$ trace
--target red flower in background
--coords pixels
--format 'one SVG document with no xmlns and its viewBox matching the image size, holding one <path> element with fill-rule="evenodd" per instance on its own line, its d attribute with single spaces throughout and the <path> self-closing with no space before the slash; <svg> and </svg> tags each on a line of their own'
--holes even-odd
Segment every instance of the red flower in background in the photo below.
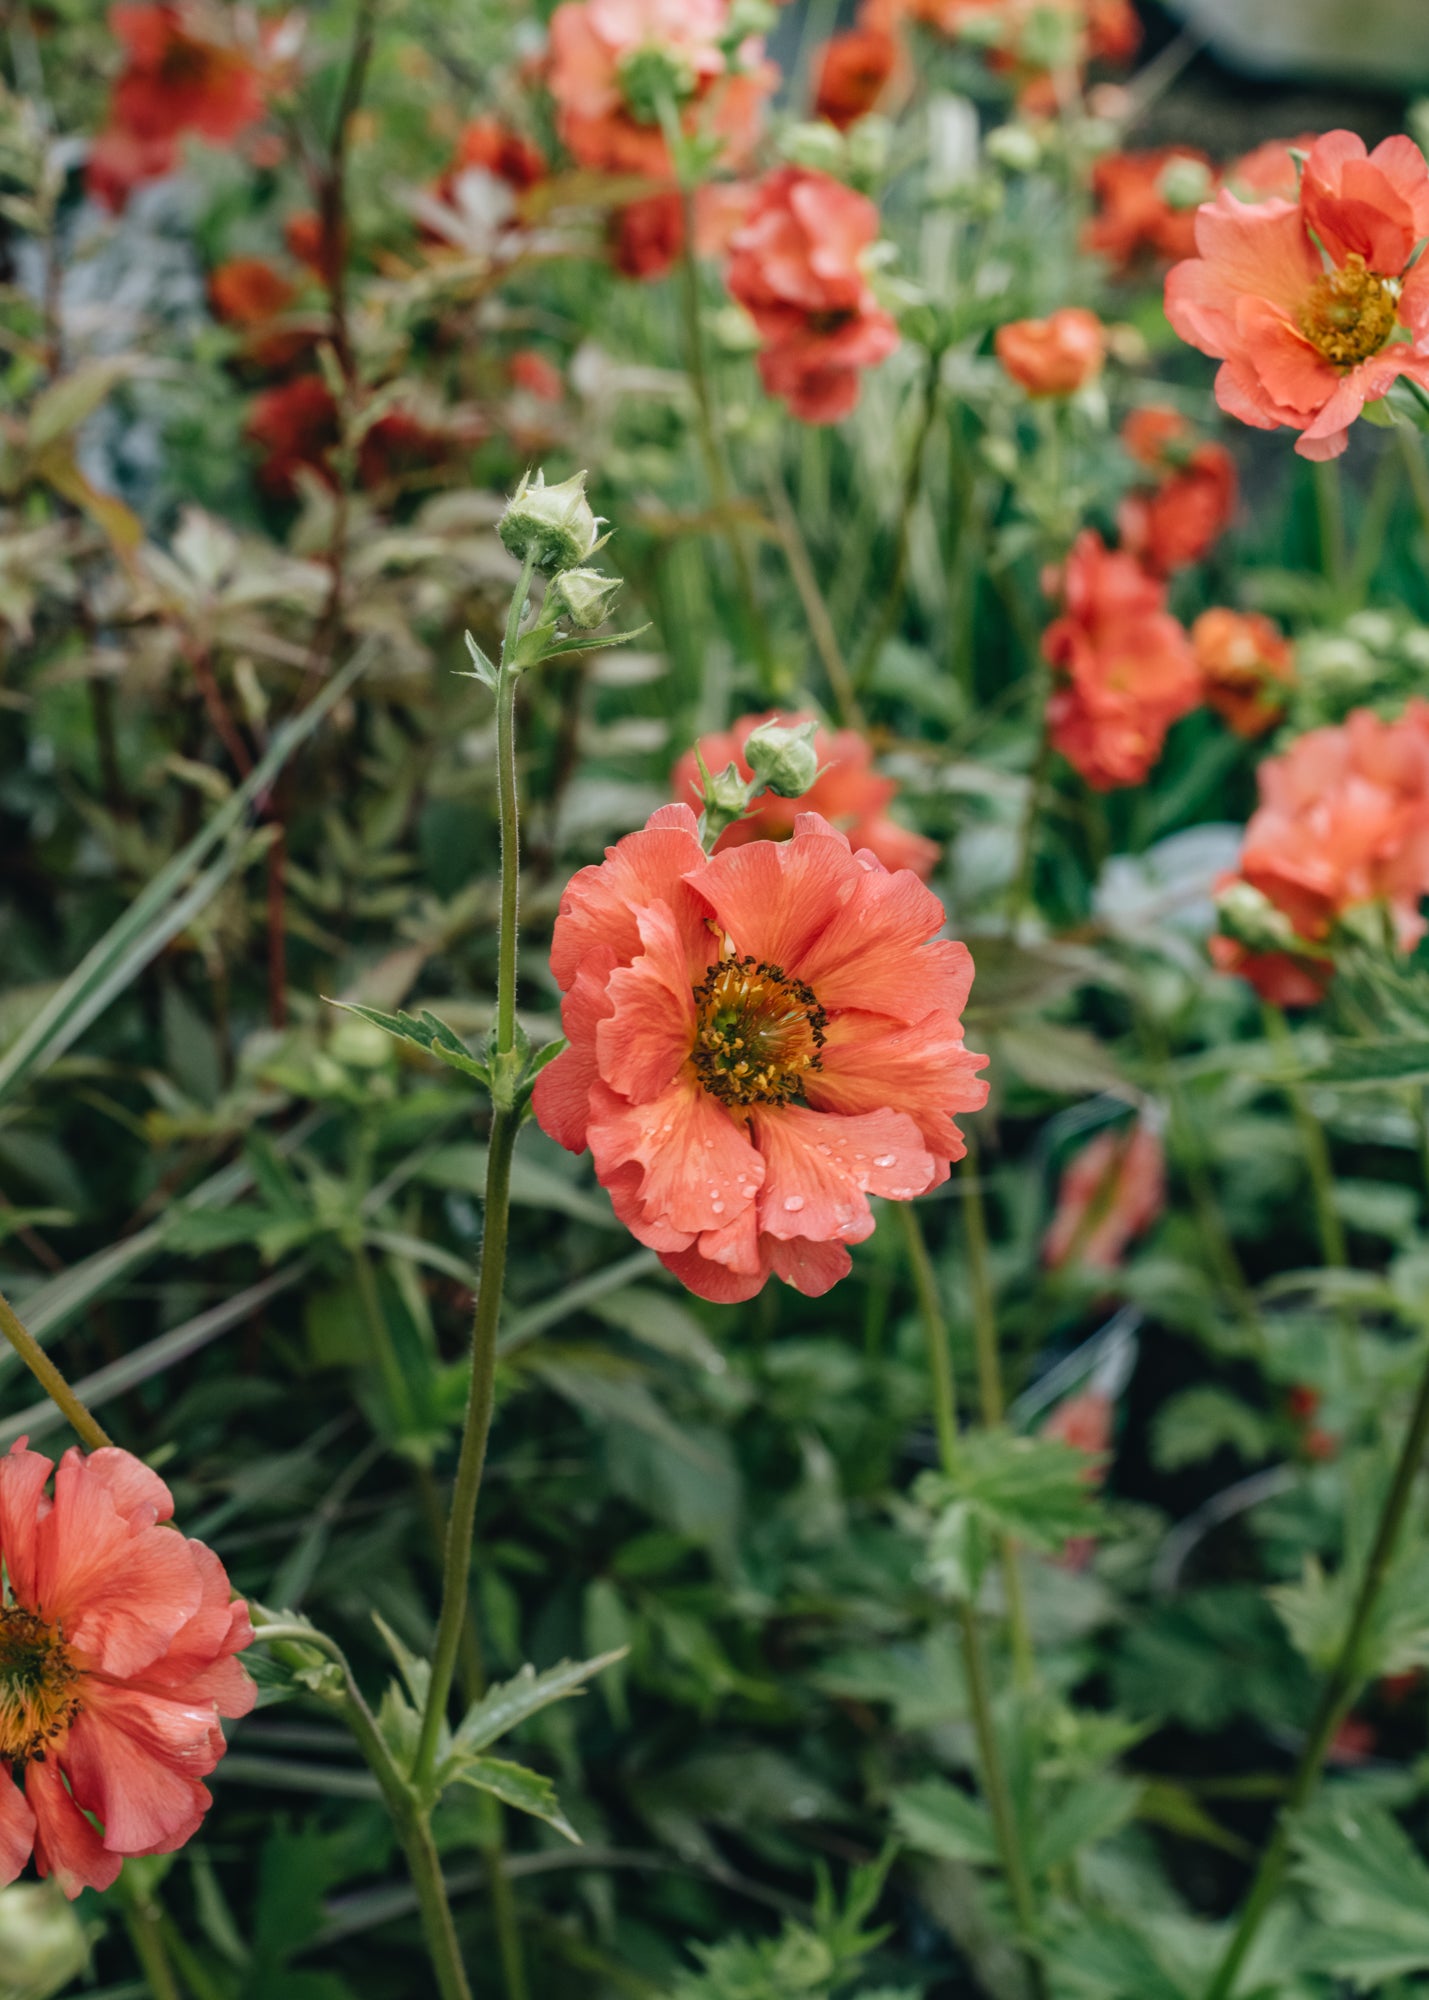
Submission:
<svg viewBox="0 0 1429 2000">
<path fill-rule="evenodd" d="M 1264 734 L 1284 714 L 1284 692 L 1294 678 L 1294 656 L 1291 644 L 1266 616 L 1217 606 L 1201 614 L 1191 627 L 1192 644 L 1203 679 L 1205 700 L 1239 736 L 1251 738 Z"/>
<path fill-rule="evenodd" d="M 786 799 L 765 791 L 749 815 L 728 827 L 717 842 L 716 853 L 758 839 L 789 838 L 801 812 L 817 812 L 848 837 L 855 852 L 866 848 L 888 870 L 909 869 L 926 880 L 940 854 L 936 844 L 888 817 L 887 808 L 899 791 L 896 782 L 874 772 L 871 746 L 856 730 L 818 731 L 813 740 L 821 774 L 801 799 Z M 742 717 L 729 731 L 708 734 L 680 758 L 670 780 L 674 798 L 698 805 L 698 755 L 713 774 L 734 763 L 746 781 L 753 775 L 743 750 L 752 731 L 771 720 L 789 726 L 814 719 L 805 713 L 770 712 Z"/>
<path fill-rule="evenodd" d="M 268 79 L 254 52 L 224 38 L 225 18 L 207 9 L 178 4 L 116 5 L 109 12 L 109 27 L 125 49 L 126 63 L 112 90 L 106 128 L 94 142 L 88 173 L 89 192 L 112 208 L 121 209 L 134 185 L 170 172 L 177 160 L 177 140 L 190 131 L 216 143 L 232 140 L 263 116 Z"/>
<path fill-rule="evenodd" d="M 685 231 L 682 197 L 673 188 L 625 205 L 611 218 L 611 255 L 615 267 L 623 276 L 645 281 L 661 277 L 673 266 L 683 250 Z"/>
<path fill-rule="evenodd" d="M 1026 319 L 999 326 L 994 337 L 995 353 L 1006 373 L 1032 396 L 1069 395 L 1099 374 L 1106 355 L 1106 331 L 1096 314 L 1079 307 L 1065 307 L 1042 319 Z"/>
<path fill-rule="evenodd" d="M 785 400 L 794 414 L 806 422 L 834 422 L 849 413 L 859 399 L 859 370 L 885 360 L 898 343 L 893 317 L 879 307 L 863 273 L 862 258 L 879 234 L 879 217 L 873 202 L 825 174 L 789 165 L 774 171 L 756 188 L 748 218 L 732 239 L 728 278 L 730 292 L 750 313 L 764 343 L 758 361 L 766 389 Z"/>
<path fill-rule="evenodd" d="M 196 1832 L 212 1800 L 203 1782 L 225 1753 L 220 1717 L 242 1717 L 252 1708 L 256 1691 L 235 1656 L 253 1639 L 246 1604 L 232 1601 L 225 1569 L 209 1548 L 162 1525 L 173 1518 L 172 1496 L 159 1477 L 127 1452 L 108 1447 L 85 1456 L 72 1448 L 56 1466 L 21 1443 L 0 1461 L 0 1548 L 11 1600 L 0 1605 L 0 1883 L 14 1882 L 32 1853 L 40 1875 L 56 1877 L 68 1897 L 114 1884 L 125 1856 L 172 1853 Z"/>
<path fill-rule="evenodd" d="M 1109 154 L 1095 162 L 1090 180 L 1097 211 L 1083 232 L 1083 246 L 1108 258 L 1118 270 L 1126 271 L 1145 260 L 1172 260 L 1190 255 L 1195 245 L 1195 204 L 1181 202 L 1178 181 L 1194 189 L 1201 179 L 1207 193 L 1214 181 L 1210 157 L 1198 151 L 1179 147 Z"/>
<path fill-rule="evenodd" d="M 1256 428 L 1299 430 L 1296 451 L 1311 460 L 1338 457 L 1365 402 L 1382 398 L 1402 374 L 1429 388 L 1429 265 L 1410 261 L 1429 229 L 1429 168 L 1417 146 L 1404 136 L 1385 141 L 1372 153 L 1350 132 L 1333 132 L 1316 141 L 1306 162 L 1298 203 L 1276 199 L 1248 206 L 1226 190 L 1198 211 L 1194 256 L 1167 275 L 1166 311 L 1178 335 L 1221 362 L 1215 391 L 1221 408 Z"/>
<path fill-rule="evenodd" d="M 1161 476 L 1155 489 L 1138 489 L 1127 496 L 1119 509 L 1118 525 L 1123 546 L 1138 556 L 1150 571 L 1163 576 L 1201 560 L 1230 525 L 1238 498 L 1238 482 L 1233 460 L 1223 445 L 1197 440 L 1189 423 L 1174 410 L 1155 407 L 1134 411 L 1123 428 L 1122 440 L 1131 457 Z"/>
<path fill-rule="evenodd" d="M 345 229 L 338 243 L 328 243 L 328 232 L 320 215 L 314 211 L 301 211 L 290 216 L 284 225 L 284 239 L 290 254 L 324 284 L 329 284 L 346 259 L 348 244 Z"/>
<path fill-rule="evenodd" d="M 1131 554 L 1109 551 L 1094 530 L 1084 530 L 1072 547 L 1062 579 L 1065 610 L 1044 633 L 1044 652 L 1058 680 L 1046 712 L 1052 743 L 1096 790 L 1141 783 L 1159 758 L 1170 724 L 1197 705 L 1202 682 L 1183 626 L 1165 610 L 1166 587 L 1146 572 Z"/>
<path fill-rule="evenodd" d="M 876 108 L 899 67 L 900 46 L 896 36 L 885 28 L 862 24 L 835 36 L 825 45 L 818 60 L 814 113 L 842 131 Z"/>
<path fill-rule="evenodd" d="M 848 1246 L 872 1233 L 869 1193 L 904 1201 L 942 1182 L 965 1147 L 954 1117 L 984 1104 L 987 1086 L 974 1074 L 986 1059 L 965 1050 L 960 1019 L 974 969 L 965 945 L 936 939 L 945 917 L 940 902 L 907 871 L 889 873 L 814 813 L 802 813 L 788 842 L 755 841 L 707 859 L 689 806 L 669 805 L 574 878 L 563 895 L 551 956 L 569 1046 L 538 1078 L 533 1105 L 542 1128 L 570 1151 L 589 1149 L 619 1218 L 691 1291 L 726 1303 L 752 1298 L 773 1275 L 816 1297 L 849 1271 Z"/>
<path fill-rule="evenodd" d="M 1400 950 L 1412 950 L 1426 930 L 1419 904 L 1429 891 L 1429 704 L 1417 700 L 1395 721 L 1386 721 L 1369 710 L 1355 710 L 1343 724 L 1310 731 L 1258 768 L 1260 804 L 1247 826 L 1239 870 L 1243 878 L 1261 891 L 1307 942 L 1323 944 L 1342 915 L 1364 905 L 1382 904 Z"/>
<path fill-rule="evenodd" d="M 728 27 L 728 0 L 562 0 L 551 19 L 548 82 L 555 101 L 561 142 L 581 165 L 607 172 L 641 174 L 663 181 L 672 175 L 672 162 L 660 119 L 660 98 L 665 96 L 679 113 L 684 128 L 720 138 L 722 160 L 735 166 L 747 157 L 757 139 L 764 100 L 779 81 L 775 67 L 763 60 L 762 43 L 750 39 L 733 65 L 723 46 Z"/>
<path fill-rule="evenodd" d="M 513 386 L 543 402 L 560 403 L 565 394 L 565 379 L 562 373 L 549 358 L 536 349 L 524 347 L 512 355 L 508 368 L 509 376 Z"/>
<path fill-rule="evenodd" d="M 272 499 L 287 500 L 297 492 L 299 473 L 306 468 L 328 486 L 335 485 L 332 457 L 341 437 L 338 407 L 326 383 L 319 376 L 303 375 L 264 391 L 252 401 L 246 429 L 250 440 L 260 448 L 259 483 Z M 415 413 L 398 408 L 381 417 L 364 432 L 357 450 L 357 477 L 365 488 L 379 487 L 406 473 L 442 463 L 454 441 L 450 432 L 434 428 Z"/>
<path fill-rule="evenodd" d="M 1318 135 L 1309 132 L 1291 140 L 1272 140 L 1264 142 L 1228 166 L 1222 176 L 1222 184 L 1243 201 L 1262 202 L 1274 198 L 1294 201 L 1298 197 L 1300 176 L 1294 152 L 1308 153 L 1317 142 Z"/>
<path fill-rule="evenodd" d="M 538 147 L 523 134 L 493 116 L 483 116 L 467 123 L 460 131 L 451 162 L 441 184 L 444 190 L 463 171 L 475 169 L 489 173 L 519 191 L 525 192 L 545 178 L 549 170 L 545 157 Z"/>
<path fill-rule="evenodd" d="M 1088 1389 L 1067 1398 L 1059 1405 L 1042 1427 L 1041 1435 L 1061 1440 L 1076 1449 L 1099 1459 L 1105 1456 L 1111 1444 L 1114 1409 L 1111 1399 L 1099 1391 Z M 1102 1467 L 1095 1465 L 1088 1468 L 1088 1474 L 1100 1484 Z"/>
<path fill-rule="evenodd" d="M 1055 1213 L 1043 1243 L 1043 1261 L 1056 1270 L 1073 1257 L 1087 1266 L 1110 1269 L 1120 1263 L 1130 1243 L 1156 1220 L 1165 1206 L 1165 1158 L 1161 1138 L 1145 1120 L 1138 1119 L 1129 1129 L 1100 1132 L 1071 1159 L 1062 1174 Z"/>
</svg>

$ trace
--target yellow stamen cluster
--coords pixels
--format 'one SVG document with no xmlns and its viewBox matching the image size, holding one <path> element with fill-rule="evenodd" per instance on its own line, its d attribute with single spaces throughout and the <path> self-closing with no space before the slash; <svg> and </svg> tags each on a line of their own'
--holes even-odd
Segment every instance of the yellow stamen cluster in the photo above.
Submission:
<svg viewBox="0 0 1429 2000">
<path fill-rule="evenodd" d="M 30 1760 L 43 1761 L 48 1750 L 56 1746 L 80 1711 L 77 1689 L 79 1674 L 59 1631 L 28 1611 L 0 1606 L 0 1764 L 22 1765 Z"/>
<path fill-rule="evenodd" d="M 692 1057 L 702 1088 L 726 1104 L 739 1106 L 789 1103 L 800 1095 L 808 1072 L 819 1069 L 827 1017 L 807 984 L 787 976 L 781 967 L 730 956 L 715 962 L 694 992 L 699 1019 Z"/>
<path fill-rule="evenodd" d="M 1370 272 L 1362 255 L 1350 252 L 1342 268 L 1328 271 L 1316 280 L 1297 317 L 1300 330 L 1323 357 L 1335 368 L 1348 369 L 1378 353 L 1389 341 L 1397 327 L 1399 282 Z"/>
</svg>

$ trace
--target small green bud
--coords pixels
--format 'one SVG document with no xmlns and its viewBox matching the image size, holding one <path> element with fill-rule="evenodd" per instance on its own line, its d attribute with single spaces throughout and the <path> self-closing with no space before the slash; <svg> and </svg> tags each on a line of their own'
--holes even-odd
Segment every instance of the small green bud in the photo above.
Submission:
<svg viewBox="0 0 1429 2000">
<path fill-rule="evenodd" d="M 604 575 L 592 569 L 574 568 L 562 572 L 551 582 L 550 589 L 557 616 L 564 618 L 578 630 L 593 630 L 605 622 L 622 587 L 622 579 Z"/>
<path fill-rule="evenodd" d="M 722 43 L 726 48 L 737 51 L 744 42 L 751 38 L 762 38 L 771 33 L 778 19 L 778 10 L 771 0 L 731 0 Z"/>
<path fill-rule="evenodd" d="M 782 797 L 793 798 L 801 796 L 811 788 L 820 772 L 813 740 L 817 729 L 816 723 L 809 721 L 790 726 L 772 722 L 762 724 L 750 734 L 744 747 L 744 754 L 756 778 L 762 786 Z"/>
<path fill-rule="evenodd" d="M 1299 954 L 1305 951 L 1305 942 L 1294 929 L 1289 920 L 1262 891 L 1244 879 L 1236 879 L 1223 887 L 1216 896 L 1217 917 L 1222 932 L 1255 953 L 1288 951 Z"/>
<path fill-rule="evenodd" d="M 1055 71 L 1074 68 L 1078 52 L 1077 44 L 1080 31 L 1079 13 L 1061 7 L 1042 6 L 1035 9 L 1022 27 L 1017 43 L 1018 57 L 1030 67 Z"/>
<path fill-rule="evenodd" d="M 892 122 L 876 113 L 868 113 L 856 121 L 845 134 L 849 176 L 860 187 L 866 189 L 876 185 L 886 173 L 891 152 L 894 130 Z"/>
<path fill-rule="evenodd" d="M 1210 200 L 1214 191 L 1211 171 L 1205 163 L 1186 157 L 1172 159 L 1163 170 L 1157 183 L 1158 191 L 1169 207 L 1178 211 L 1191 210 Z"/>
<path fill-rule="evenodd" d="M 89 1942 L 82 1920 L 65 1899 L 56 1881 L 12 1884 L 0 1899 L 0 1963 L 4 1969 L 0 1993 L 42 2000 L 67 1988 L 85 1969 L 89 1960 Z"/>
<path fill-rule="evenodd" d="M 1037 135 L 1030 127 L 1019 124 L 1006 124 L 990 130 L 985 141 L 987 157 L 1007 171 L 1021 173 L 1033 172 L 1041 162 L 1043 148 Z"/>
<path fill-rule="evenodd" d="M 792 164 L 841 179 L 847 169 L 847 147 L 844 137 L 833 125 L 821 120 L 793 124 L 782 134 L 779 144 L 781 155 Z"/>
<path fill-rule="evenodd" d="M 534 551 L 536 567 L 549 576 L 581 565 L 600 543 L 599 524 L 586 499 L 584 470 L 557 485 L 547 486 L 541 469 L 524 475 L 498 523 L 499 536 L 508 551 L 522 561 Z"/>
<path fill-rule="evenodd" d="M 619 87 L 627 112 L 638 123 L 658 127 L 666 107 L 678 107 L 693 95 L 697 81 L 693 65 L 677 51 L 654 43 L 648 43 L 631 50 L 618 64 Z"/>
</svg>

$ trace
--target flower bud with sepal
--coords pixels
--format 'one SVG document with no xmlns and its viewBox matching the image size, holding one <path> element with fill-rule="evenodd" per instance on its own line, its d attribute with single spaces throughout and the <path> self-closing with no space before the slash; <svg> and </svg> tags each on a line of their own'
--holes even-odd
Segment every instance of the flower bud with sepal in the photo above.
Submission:
<svg viewBox="0 0 1429 2000">
<path fill-rule="evenodd" d="M 497 530 L 506 549 L 520 560 L 533 559 L 535 567 L 548 576 L 578 567 L 601 545 L 600 524 L 585 495 L 585 470 L 558 484 L 546 485 L 541 469 L 533 475 L 525 473 L 499 521 Z"/>
<path fill-rule="evenodd" d="M 555 615 L 579 630 L 595 630 L 609 617 L 622 587 L 622 579 L 604 575 L 592 569 L 572 568 L 561 572 L 551 583 L 549 592 Z"/>
<path fill-rule="evenodd" d="M 790 726 L 774 722 L 763 723 L 749 735 L 745 747 L 745 755 L 757 782 L 756 789 L 765 787 L 782 798 L 800 797 L 813 786 L 819 774 L 818 757 L 814 742 L 818 724 L 809 721 Z"/>
</svg>

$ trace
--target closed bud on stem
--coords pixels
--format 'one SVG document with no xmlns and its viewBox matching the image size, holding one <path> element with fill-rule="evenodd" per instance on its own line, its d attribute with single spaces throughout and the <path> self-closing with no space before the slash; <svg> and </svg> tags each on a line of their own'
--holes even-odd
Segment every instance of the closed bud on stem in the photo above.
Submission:
<svg viewBox="0 0 1429 2000">
<path fill-rule="evenodd" d="M 1010 172 L 1028 173 L 1036 169 L 1042 161 L 1043 146 L 1036 133 L 1029 126 L 1018 124 L 1005 124 L 990 131 L 984 143 L 987 156 L 1001 167 Z"/>
<path fill-rule="evenodd" d="M 623 581 L 583 567 L 563 570 L 551 583 L 548 596 L 554 603 L 554 614 L 580 630 L 594 630 L 609 618 Z"/>
<path fill-rule="evenodd" d="M 583 470 L 560 484 L 548 486 L 540 469 L 524 475 L 498 523 L 498 531 L 505 548 L 521 561 L 532 555 L 536 567 L 548 576 L 578 567 L 600 544 L 599 526 L 585 495 L 586 474 Z"/>
<path fill-rule="evenodd" d="M 1215 900 L 1220 930 L 1253 953 L 1288 952 L 1304 954 L 1307 949 L 1306 941 L 1294 929 L 1289 920 L 1262 891 L 1243 879 L 1235 879 L 1220 889 Z"/>
<path fill-rule="evenodd" d="M 744 816 L 763 784 L 761 780 L 747 781 L 732 761 L 717 773 L 711 774 L 697 750 L 699 773 L 699 794 L 702 808 L 699 826 L 700 840 L 709 852 L 726 828 Z"/>
<path fill-rule="evenodd" d="M 780 138 L 779 149 L 783 158 L 792 164 L 841 179 L 847 168 L 847 146 L 843 135 L 832 125 L 822 120 L 797 123 L 787 128 Z"/>
<path fill-rule="evenodd" d="M 755 729 L 746 740 L 744 753 L 757 782 L 757 788 L 765 788 L 784 798 L 799 797 L 811 788 L 819 774 L 818 760 L 813 740 L 818 726 L 814 721 L 809 721 L 790 726 L 768 721 Z"/>
<path fill-rule="evenodd" d="M 659 125 L 668 108 L 684 103 L 694 93 L 696 78 L 692 65 L 680 52 L 650 42 L 634 49 L 620 61 L 618 73 L 621 93 L 628 113 L 637 123 Z"/>
<path fill-rule="evenodd" d="M 732 0 L 723 39 L 723 46 L 737 51 L 749 38 L 762 38 L 771 33 L 778 19 L 778 10 L 771 0 Z"/>
<path fill-rule="evenodd" d="M 1158 181 L 1158 190 L 1168 206 L 1177 212 L 1193 209 L 1211 199 L 1213 192 L 1212 177 L 1209 169 L 1203 162 L 1188 158 L 1177 158 L 1168 163 Z"/>
</svg>

